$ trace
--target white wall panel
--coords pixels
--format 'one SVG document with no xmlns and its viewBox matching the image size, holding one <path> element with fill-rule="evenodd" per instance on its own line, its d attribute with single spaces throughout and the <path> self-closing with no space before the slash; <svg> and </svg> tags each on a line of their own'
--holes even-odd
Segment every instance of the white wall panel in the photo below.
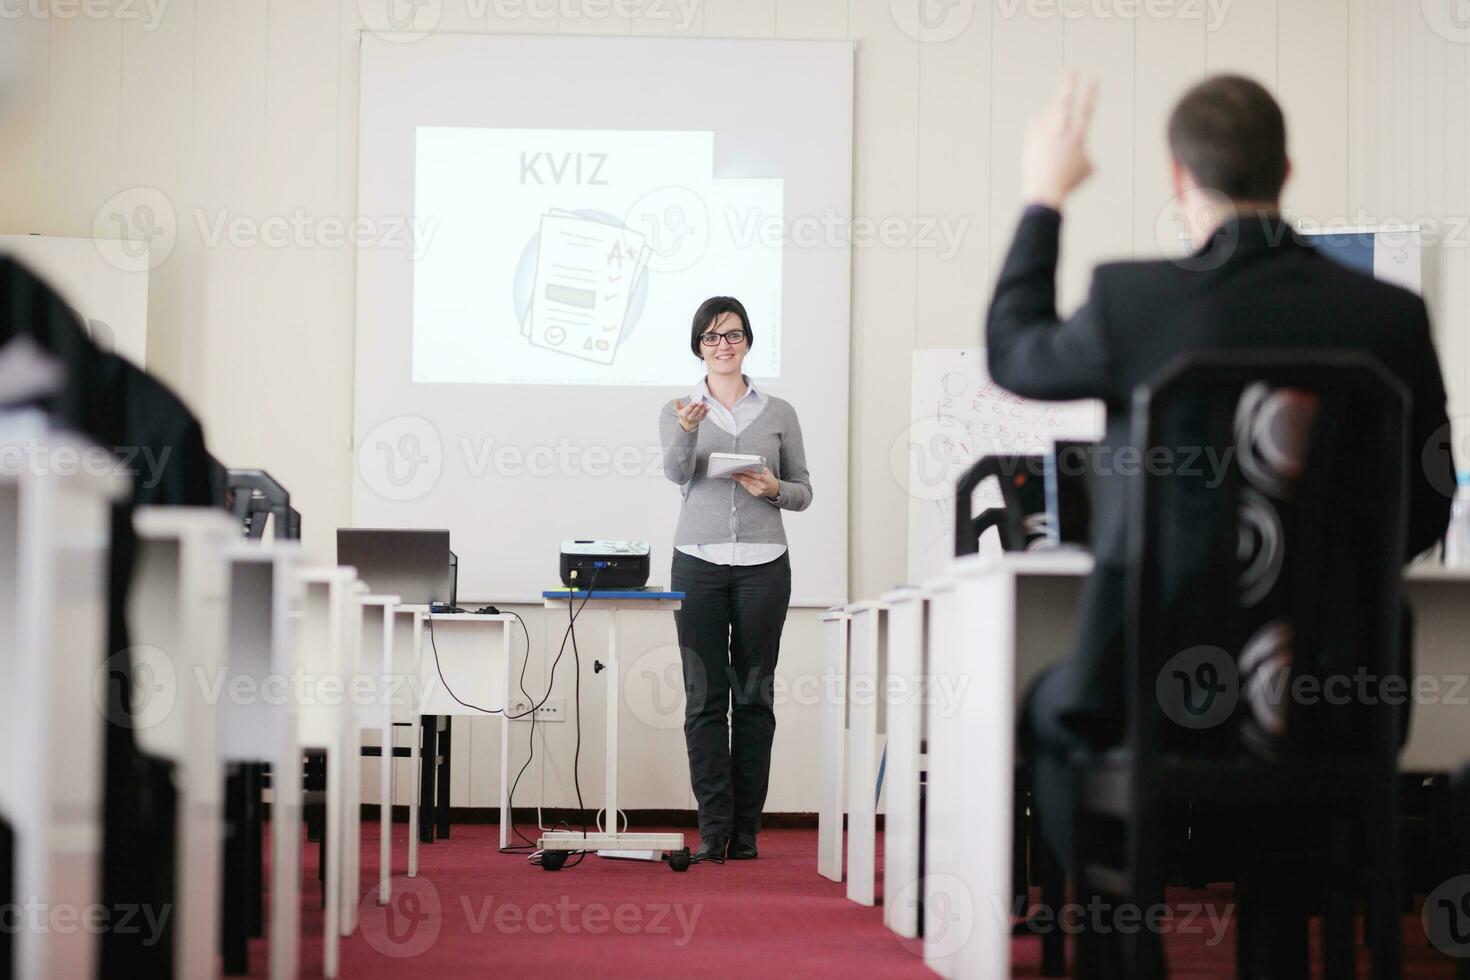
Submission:
<svg viewBox="0 0 1470 980">
<path fill-rule="evenodd" d="M 1171 196 L 1161 127 L 1183 87 L 1212 70 L 1246 71 L 1267 83 L 1285 104 L 1296 168 L 1287 203 L 1305 217 L 1443 218 L 1454 235 L 1437 251 L 1428 289 L 1454 412 L 1470 413 L 1470 233 L 1461 226 L 1470 207 L 1467 43 L 1433 30 L 1419 4 L 1393 0 L 1238 0 L 1190 18 L 1194 4 L 1152 6 L 1174 16 L 1102 17 L 1114 8 L 1095 4 L 1075 18 L 1056 5 L 1007 0 L 947 5 L 948 20 L 920 31 L 904 4 L 880 0 L 713 0 L 643 4 L 631 20 L 565 23 L 553 3 L 445 0 L 432 29 L 447 32 L 658 34 L 853 39 L 857 44 L 854 214 L 865 218 L 969 220 L 955 253 L 873 244 L 853 248 L 850 573 L 853 598 L 875 595 L 903 577 L 907 500 L 889 464 L 889 449 L 908 422 L 908 366 L 915 347 L 973 344 L 1019 208 L 1018 140 L 1064 63 L 1097 74 L 1104 84 L 1094 145 L 1098 174 L 1068 215 L 1063 300 L 1076 303 L 1098 258 L 1158 253 L 1156 218 Z M 351 252 L 297 241 L 270 250 L 206 242 L 197 215 L 223 209 L 256 222 L 299 210 L 315 219 L 350 216 L 355 205 L 358 29 L 390 26 L 368 0 L 310 4 L 251 0 L 171 0 L 159 21 L 24 16 L 4 21 L 0 48 L 0 233 L 88 234 L 97 209 L 121 189 L 156 187 L 173 206 L 177 245 L 150 277 L 150 361 L 202 414 L 215 449 L 232 462 L 263 464 L 291 487 L 305 516 L 308 549 L 318 560 L 332 557 L 332 530 L 349 519 L 353 265 Z M 771 810 L 812 810 L 814 706 L 792 701 L 780 706 Z M 455 799 L 488 804 L 498 796 L 498 721 L 475 718 L 459 741 Z M 680 733 L 629 735 L 641 755 L 627 765 L 667 779 L 632 806 L 689 805 Z M 545 726 L 548 799 L 568 803 L 572 725 Z M 790 618 L 781 670 L 797 673 L 816 663 L 816 617 L 804 609 Z M 584 684 L 584 789 L 600 786 L 600 690 Z M 627 648 L 649 650 L 672 641 L 672 622 L 629 626 Z M 530 610 L 533 690 L 543 685 L 547 651 L 539 610 Z M 593 628 L 583 654 L 602 642 Z M 556 696 L 571 696 L 561 673 Z"/>
</svg>

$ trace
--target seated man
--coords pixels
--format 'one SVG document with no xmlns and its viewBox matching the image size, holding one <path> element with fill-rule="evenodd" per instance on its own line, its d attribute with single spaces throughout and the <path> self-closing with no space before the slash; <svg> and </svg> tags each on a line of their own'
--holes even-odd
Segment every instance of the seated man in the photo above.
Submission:
<svg viewBox="0 0 1470 980">
<path fill-rule="evenodd" d="M 1238 76 L 1215 76 L 1190 89 L 1173 110 L 1168 127 L 1174 187 L 1197 251 L 1188 259 L 1106 264 L 1095 269 L 1089 300 L 1072 317 L 1060 321 L 1054 300 L 1062 201 L 1091 173 L 1084 146 L 1095 91 L 1089 90 L 1074 108 L 1074 80 L 1068 75 L 1052 103 L 1029 126 L 1023 149 L 1022 178 L 1026 209 L 998 280 L 989 313 L 987 342 L 990 374 L 998 384 L 1021 396 L 1043 399 L 1101 398 L 1108 409 L 1104 450 L 1129 446 L 1132 391 L 1181 353 L 1216 350 L 1314 349 L 1362 352 L 1377 358 L 1412 393 L 1407 558 L 1433 545 L 1445 532 L 1454 484 L 1443 384 L 1424 303 L 1412 293 L 1341 266 L 1293 235 L 1279 213 L 1280 194 L 1289 171 L 1282 111 L 1262 85 Z M 1128 477 L 1116 472 L 1096 474 L 1092 529 L 1096 566 L 1083 594 L 1079 632 L 1069 657 L 1037 682 L 1027 697 L 1026 722 L 1044 835 L 1060 861 L 1070 862 L 1071 777 L 1067 761 L 1077 747 L 1113 745 L 1122 738 L 1125 699 L 1123 645 Z"/>
</svg>

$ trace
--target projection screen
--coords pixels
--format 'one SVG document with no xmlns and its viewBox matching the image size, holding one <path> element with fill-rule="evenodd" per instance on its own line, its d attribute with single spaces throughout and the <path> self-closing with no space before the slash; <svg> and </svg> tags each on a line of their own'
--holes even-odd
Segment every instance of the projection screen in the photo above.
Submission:
<svg viewBox="0 0 1470 980">
<path fill-rule="evenodd" d="M 667 584 L 680 491 L 661 474 L 656 419 L 662 403 L 693 391 L 704 371 L 689 349 L 690 318 L 701 300 L 713 295 L 736 295 L 749 309 L 755 340 L 744 367 L 760 389 L 792 402 L 802 423 L 815 496 L 808 512 L 784 514 L 792 555 L 794 605 L 825 605 L 846 601 L 848 391 L 853 49 L 848 42 L 364 34 L 362 43 L 359 132 L 353 522 L 356 527 L 449 527 L 458 558 L 461 601 L 524 601 L 557 584 L 558 545 L 567 538 L 647 539 L 653 546 L 653 583 Z"/>
</svg>

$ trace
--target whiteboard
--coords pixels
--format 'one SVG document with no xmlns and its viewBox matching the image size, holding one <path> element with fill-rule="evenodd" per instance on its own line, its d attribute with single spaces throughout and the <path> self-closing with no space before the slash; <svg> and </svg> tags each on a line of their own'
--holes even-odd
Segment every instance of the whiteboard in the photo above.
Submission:
<svg viewBox="0 0 1470 980">
<path fill-rule="evenodd" d="M 0 235 L 0 251 L 18 260 L 50 285 L 80 317 L 93 340 L 105 350 L 116 352 L 140 368 L 146 367 L 149 256 L 145 251 L 138 254 L 136 244 L 117 240 L 29 235 Z"/>
<path fill-rule="evenodd" d="M 1100 440 L 1106 418 L 1100 401 L 1041 402 L 1024 399 L 1001 388 L 989 378 L 984 348 L 918 349 L 913 355 L 910 423 L 892 449 L 891 466 L 909 496 L 908 582 L 918 584 L 943 573 L 952 555 L 955 531 L 955 485 L 969 467 L 982 456 L 997 453 L 1039 454 L 1049 451 L 1055 438 Z M 972 514 L 1000 503 L 999 492 L 992 481 L 974 495 Z M 987 535 L 981 549 L 998 548 L 993 535 Z"/>
<path fill-rule="evenodd" d="M 727 223 L 746 240 L 780 252 L 779 316 L 752 320 L 756 341 L 746 368 L 762 391 L 789 400 L 800 419 L 814 492 L 808 511 L 783 514 L 793 570 L 792 604 L 826 606 L 847 601 L 849 375 L 853 47 L 850 42 L 438 34 L 413 39 L 368 33 L 361 36 L 357 219 L 372 233 L 357 247 L 352 523 L 361 527 L 449 528 L 458 563 L 461 602 L 539 601 L 541 589 L 558 583 L 559 543 L 572 538 L 649 540 L 652 550 L 651 584 L 668 584 L 681 491 L 662 474 L 657 419 L 664 403 L 691 393 L 705 372 L 688 347 L 693 306 L 643 320 L 619 348 L 613 371 L 593 363 L 574 376 L 498 365 L 469 329 L 457 338 L 447 329 L 415 350 L 420 285 L 429 273 L 457 275 L 468 288 L 484 287 L 487 298 L 474 312 L 488 329 L 522 331 L 509 304 L 496 300 L 524 269 L 499 251 L 513 233 L 522 242 L 520 198 L 502 193 L 497 209 L 485 208 L 486 188 L 469 186 L 452 204 L 481 217 L 484 250 L 456 274 L 442 261 L 467 229 L 461 215 L 419 212 L 419 150 L 431 151 L 424 132 L 477 134 L 470 142 L 486 153 L 516 133 L 537 132 L 564 143 L 580 130 L 589 141 L 610 134 L 714 134 L 715 163 L 726 175 L 763 175 L 773 159 L 781 165 L 782 209 L 751 214 L 675 186 L 663 214 L 671 222 L 696 214 Z M 550 180 L 568 191 L 562 211 L 585 219 L 583 197 L 624 190 L 606 181 L 665 178 L 618 165 L 618 143 L 595 155 L 587 168 L 532 166 L 535 153 L 518 160 L 519 181 L 540 200 Z M 716 267 L 704 295 L 734 295 L 753 303 L 744 286 Z M 673 357 L 676 370 L 640 375 L 656 361 L 638 350 L 652 338 Z M 539 276 L 536 251 L 517 249 L 528 271 Z M 663 302 L 650 285 L 647 310 Z M 553 357 L 538 348 L 535 369 Z"/>
</svg>

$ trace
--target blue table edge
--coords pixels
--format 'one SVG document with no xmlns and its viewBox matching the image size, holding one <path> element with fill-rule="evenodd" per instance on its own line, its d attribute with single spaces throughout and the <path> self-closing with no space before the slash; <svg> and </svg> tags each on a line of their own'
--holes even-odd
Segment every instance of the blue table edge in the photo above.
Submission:
<svg viewBox="0 0 1470 980">
<path fill-rule="evenodd" d="M 543 591 L 542 599 L 589 598 L 647 599 L 684 599 L 686 594 L 682 592 L 634 590 L 598 590 L 591 592 L 560 589 Z"/>
</svg>

